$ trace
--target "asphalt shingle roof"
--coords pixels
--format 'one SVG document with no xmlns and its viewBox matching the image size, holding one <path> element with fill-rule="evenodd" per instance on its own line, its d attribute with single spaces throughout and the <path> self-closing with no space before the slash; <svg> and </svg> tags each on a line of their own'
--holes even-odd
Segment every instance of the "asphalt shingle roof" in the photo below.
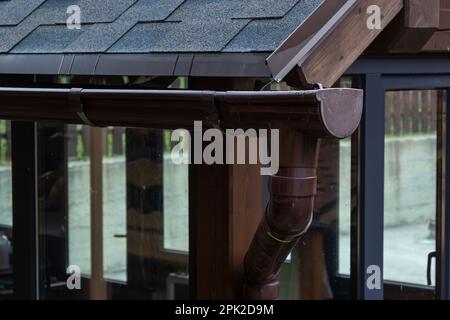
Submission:
<svg viewBox="0 0 450 320">
<path fill-rule="evenodd" d="M 195 52 L 263 52 L 275 50 L 324 0 L 5 0 L 0 2 L 0 53 L 140 53 Z M 81 10 L 81 29 L 67 29 L 66 22 L 68 17 L 67 8 L 71 5 L 78 5 Z"/>
</svg>

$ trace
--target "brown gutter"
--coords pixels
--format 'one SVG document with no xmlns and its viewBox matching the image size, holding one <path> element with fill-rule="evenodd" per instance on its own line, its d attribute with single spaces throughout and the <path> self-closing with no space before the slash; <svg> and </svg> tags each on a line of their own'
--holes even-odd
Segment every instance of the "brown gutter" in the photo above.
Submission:
<svg viewBox="0 0 450 320">
<path fill-rule="evenodd" d="M 250 299 L 275 299 L 278 295 L 278 273 L 281 265 L 302 234 L 306 232 L 312 219 L 313 204 L 317 183 L 317 162 L 321 137 L 345 138 L 353 133 L 359 125 L 363 103 L 363 94 L 361 90 L 349 89 L 324 89 L 307 91 L 241 92 L 141 90 L 46 89 L 0 88 L 0 118 L 16 120 L 53 121 L 92 124 L 106 126 L 152 127 L 170 129 L 192 127 L 194 121 L 201 120 L 205 122 L 205 127 L 219 125 L 223 128 L 259 128 L 280 129 L 280 168 L 277 174 L 270 178 L 270 202 L 245 258 L 243 296 Z"/>
<path fill-rule="evenodd" d="M 363 91 L 356 89 L 347 89 L 334 88 L 326 89 L 299 91 L 237 92 L 232 91 L 221 93 L 215 93 L 222 127 L 227 128 L 279 128 L 280 126 L 294 128 L 302 132 L 321 137 L 326 136 L 341 138 L 349 137 L 358 126 L 361 116 L 363 101 Z"/>
<path fill-rule="evenodd" d="M 214 102 L 215 93 L 211 91 L 147 90 L 107 90 L 85 89 L 51 89 L 17 88 L 0 88 L 0 118 L 14 120 L 55 121 L 78 124 L 93 124 L 100 126 L 153 127 L 155 128 L 174 129 L 182 127 L 191 128 L 195 120 L 201 120 L 205 122 L 205 126 L 218 124 L 218 117 Z"/>
<path fill-rule="evenodd" d="M 0 88 L 0 118 L 14 120 L 47 121 L 57 121 L 66 123 L 83 124 L 87 122 L 100 126 L 150 127 L 172 129 L 183 127 L 190 128 L 196 120 L 205 122 L 205 126 L 216 126 L 220 123 L 224 127 L 237 128 L 262 128 L 281 124 L 319 135 L 329 135 L 341 138 L 347 136 L 352 128 L 359 122 L 359 110 L 351 110 L 352 106 L 362 103 L 362 94 L 360 90 L 350 89 L 331 89 L 300 91 L 283 91 L 257 92 L 253 91 L 227 92 L 180 90 L 139 90 L 103 89 L 52 89 L 30 88 Z"/>
</svg>

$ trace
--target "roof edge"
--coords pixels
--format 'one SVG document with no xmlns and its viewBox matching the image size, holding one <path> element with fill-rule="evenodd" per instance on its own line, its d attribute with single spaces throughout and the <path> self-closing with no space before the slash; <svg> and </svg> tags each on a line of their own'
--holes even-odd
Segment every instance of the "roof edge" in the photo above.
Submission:
<svg viewBox="0 0 450 320">
<path fill-rule="evenodd" d="M 168 53 L 154 54 L 34 54 L 0 54 L 0 74 L 19 75 L 29 74 L 40 75 L 72 75 L 95 76 L 180 76 L 205 77 L 245 77 L 270 78 L 271 73 L 266 64 L 266 59 L 269 53 L 252 53 L 197 53 L 175 54 Z"/>
</svg>

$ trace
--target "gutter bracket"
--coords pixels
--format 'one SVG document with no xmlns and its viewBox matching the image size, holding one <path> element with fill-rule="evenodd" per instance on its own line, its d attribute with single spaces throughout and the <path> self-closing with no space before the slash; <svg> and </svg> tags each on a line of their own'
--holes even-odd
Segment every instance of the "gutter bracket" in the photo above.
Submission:
<svg viewBox="0 0 450 320">
<path fill-rule="evenodd" d="M 93 127 L 101 127 L 97 125 L 92 121 L 91 121 L 86 112 L 82 101 L 81 96 L 83 89 L 81 88 L 72 88 L 69 92 L 69 105 L 73 107 L 75 109 L 78 116 L 80 118 L 84 125 L 87 125 Z"/>
</svg>

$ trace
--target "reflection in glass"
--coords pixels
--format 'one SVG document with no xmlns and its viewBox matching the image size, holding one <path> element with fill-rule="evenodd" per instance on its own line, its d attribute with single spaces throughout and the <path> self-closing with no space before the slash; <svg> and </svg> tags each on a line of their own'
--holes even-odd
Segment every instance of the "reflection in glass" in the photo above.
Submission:
<svg viewBox="0 0 450 320">
<path fill-rule="evenodd" d="M 40 269 L 41 299 L 180 299 L 189 297 L 188 264 L 189 229 L 188 224 L 188 165 L 173 165 L 169 155 L 171 150 L 170 133 L 162 130 L 123 128 L 90 128 L 83 126 L 69 126 L 41 123 L 39 127 L 39 211 L 41 250 Z M 68 290 L 66 284 L 68 275 L 66 270 L 69 265 L 79 266 L 81 275 L 81 290 Z"/>
<path fill-rule="evenodd" d="M 427 269 L 428 255 L 436 250 L 436 222 L 437 206 L 436 202 L 437 182 L 437 123 L 438 107 L 441 95 L 440 91 L 426 90 L 387 92 L 386 97 L 385 168 L 384 217 L 384 279 L 412 284 L 427 285 Z M 434 279 L 434 263 L 431 268 L 432 274 L 430 278 Z"/>
<path fill-rule="evenodd" d="M 12 235 L 12 205 L 11 152 L 11 128 L 10 121 L 0 120 L 0 300 L 5 299 L 12 298 L 13 285 L 12 268 L 12 246 L 13 242 Z"/>
</svg>

